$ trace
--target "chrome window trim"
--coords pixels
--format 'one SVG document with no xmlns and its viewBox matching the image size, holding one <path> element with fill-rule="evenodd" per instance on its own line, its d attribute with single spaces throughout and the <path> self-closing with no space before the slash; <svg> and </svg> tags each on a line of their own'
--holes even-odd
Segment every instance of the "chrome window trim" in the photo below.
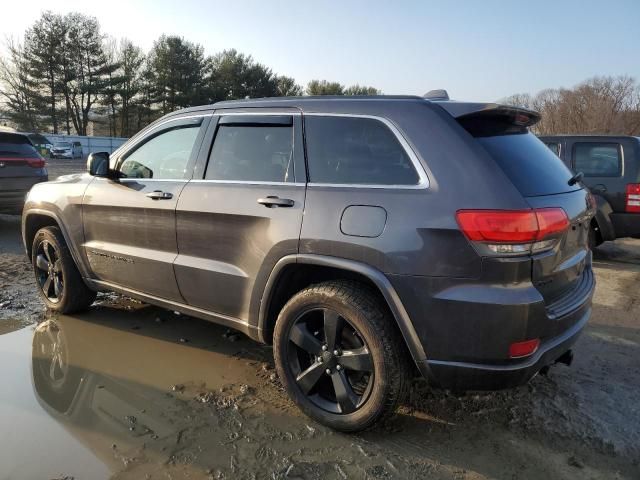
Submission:
<svg viewBox="0 0 640 480">
<path fill-rule="evenodd" d="M 384 117 L 374 115 L 362 114 L 328 113 L 314 112 L 306 113 L 305 111 L 304 116 L 344 117 L 349 118 L 361 118 L 377 120 L 385 125 L 394 135 L 410 159 L 417 174 L 418 174 L 419 180 L 417 184 L 409 185 L 364 184 L 349 184 L 309 182 L 307 186 L 314 187 L 350 188 L 401 189 L 427 189 L 430 185 L 430 180 L 423 166 L 415 152 L 398 127 L 390 120 Z"/>
<path fill-rule="evenodd" d="M 213 183 L 220 184 L 243 185 L 254 185 L 277 186 L 296 186 L 298 187 L 307 185 L 305 183 L 295 182 L 280 182 L 258 181 L 229 180 L 218 180 L 196 179 L 194 180 L 189 180 L 190 183 Z"/>
</svg>

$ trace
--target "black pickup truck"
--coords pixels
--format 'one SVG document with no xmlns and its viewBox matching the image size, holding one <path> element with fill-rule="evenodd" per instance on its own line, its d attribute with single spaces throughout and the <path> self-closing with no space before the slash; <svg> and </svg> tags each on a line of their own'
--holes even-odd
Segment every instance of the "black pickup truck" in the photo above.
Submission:
<svg viewBox="0 0 640 480">
<path fill-rule="evenodd" d="M 597 201 L 597 213 L 592 221 L 590 241 L 593 248 L 603 242 L 624 237 L 640 238 L 640 137 L 624 136 L 568 135 L 557 135 L 555 136 L 541 136 L 540 139 L 574 171 L 584 173 L 583 181 L 589 188 Z"/>
</svg>

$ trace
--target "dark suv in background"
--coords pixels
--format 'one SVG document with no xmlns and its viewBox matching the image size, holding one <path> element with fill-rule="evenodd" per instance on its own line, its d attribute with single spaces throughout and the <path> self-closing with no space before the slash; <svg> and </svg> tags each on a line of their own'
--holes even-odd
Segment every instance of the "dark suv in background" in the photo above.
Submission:
<svg viewBox="0 0 640 480">
<path fill-rule="evenodd" d="M 0 213 L 20 214 L 22 210 L 25 199 L 27 193 L 34 184 L 49 180 L 44 159 L 35 148 L 26 134 L 0 131 Z"/>
<path fill-rule="evenodd" d="M 238 329 L 257 341 L 273 343 L 276 367 L 286 390 L 305 413 L 334 428 L 347 431 L 364 429 L 395 409 L 404 396 L 415 369 L 441 387 L 460 389 L 496 389 L 522 384 L 554 361 L 570 362 L 570 349 L 590 316 L 594 279 L 587 239 L 593 209 L 589 192 L 573 179 L 571 171 L 527 129 L 539 119 L 535 112 L 493 104 L 456 102 L 430 97 L 302 97 L 224 102 L 175 112 L 149 126 L 112 154 L 91 154 L 88 160 L 89 174 L 64 177 L 31 189 L 23 217 L 23 238 L 43 300 L 54 311 L 71 312 L 88 308 L 99 290 L 112 290 L 167 308 Z"/>
<path fill-rule="evenodd" d="M 584 176 L 584 182 L 594 195 L 597 203 L 597 213 L 592 221 L 591 246 L 595 247 L 605 241 L 626 237 L 640 238 L 640 138 L 627 136 L 559 135 L 539 137 L 555 153 L 575 172 L 581 172 Z"/>
</svg>

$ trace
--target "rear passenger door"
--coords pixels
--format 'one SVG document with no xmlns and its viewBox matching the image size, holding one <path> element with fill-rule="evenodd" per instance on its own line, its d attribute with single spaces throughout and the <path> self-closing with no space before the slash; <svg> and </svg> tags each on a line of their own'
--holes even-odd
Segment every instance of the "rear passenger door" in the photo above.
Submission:
<svg viewBox="0 0 640 480">
<path fill-rule="evenodd" d="M 257 313 L 264 284 L 277 261 L 285 255 L 297 253 L 305 196 L 305 176 L 301 118 L 298 111 L 272 111 L 260 109 L 259 113 L 233 110 L 216 112 L 209 128 L 194 177 L 183 190 L 177 206 L 177 234 L 179 253 L 173 266 L 180 290 L 187 304 L 246 322 L 251 312 Z"/>
<path fill-rule="evenodd" d="M 625 211 L 625 190 L 627 182 L 625 178 L 624 157 L 633 155 L 633 144 L 623 139 L 616 138 L 608 139 L 584 139 L 574 139 L 568 147 L 571 153 L 571 167 L 573 171 L 584 173 L 584 182 L 594 194 L 599 195 L 606 199 L 614 211 Z"/>
</svg>

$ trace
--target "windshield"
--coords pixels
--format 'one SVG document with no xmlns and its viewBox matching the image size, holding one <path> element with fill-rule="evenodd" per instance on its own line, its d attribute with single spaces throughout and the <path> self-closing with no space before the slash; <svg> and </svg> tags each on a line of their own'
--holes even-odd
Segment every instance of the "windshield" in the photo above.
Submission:
<svg viewBox="0 0 640 480">
<path fill-rule="evenodd" d="M 520 133 L 477 138 L 477 140 L 495 160 L 519 191 L 525 196 L 534 196 L 547 195 L 577 190 L 581 188 L 579 184 L 570 187 L 568 183 L 573 175 L 556 154 L 551 151 L 544 143 L 531 133 Z"/>
<path fill-rule="evenodd" d="M 68 142 L 56 142 L 54 145 L 54 147 L 59 148 L 70 148 L 71 146 L 72 145 Z"/>
</svg>

